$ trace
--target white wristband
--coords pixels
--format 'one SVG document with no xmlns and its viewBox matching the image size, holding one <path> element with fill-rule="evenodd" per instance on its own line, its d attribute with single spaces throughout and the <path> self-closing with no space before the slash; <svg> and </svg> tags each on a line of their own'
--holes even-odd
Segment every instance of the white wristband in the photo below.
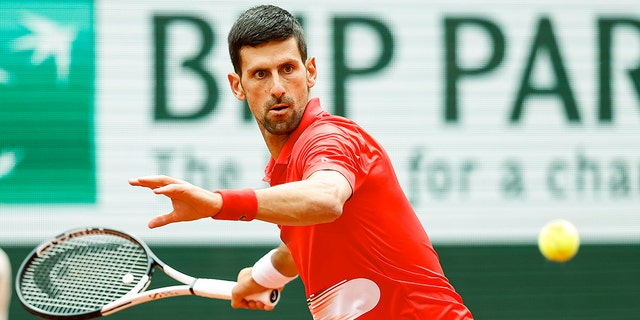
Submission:
<svg viewBox="0 0 640 320">
<path fill-rule="evenodd" d="M 271 258 L 277 249 L 273 249 L 268 253 L 266 254 L 254 264 L 251 274 L 253 279 L 259 284 L 267 288 L 274 289 L 281 288 L 289 282 L 297 278 L 297 275 L 293 277 L 288 277 L 280 273 L 273 265 L 271 261 Z"/>
</svg>

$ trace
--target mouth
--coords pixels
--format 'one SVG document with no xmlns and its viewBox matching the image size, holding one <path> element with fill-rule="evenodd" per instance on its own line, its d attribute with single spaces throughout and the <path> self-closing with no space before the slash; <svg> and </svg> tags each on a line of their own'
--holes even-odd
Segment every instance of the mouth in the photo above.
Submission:
<svg viewBox="0 0 640 320">
<path fill-rule="evenodd" d="M 277 104 L 270 108 L 269 111 L 271 113 L 281 114 L 286 112 L 286 111 L 289 107 L 288 105 L 282 104 Z"/>
</svg>

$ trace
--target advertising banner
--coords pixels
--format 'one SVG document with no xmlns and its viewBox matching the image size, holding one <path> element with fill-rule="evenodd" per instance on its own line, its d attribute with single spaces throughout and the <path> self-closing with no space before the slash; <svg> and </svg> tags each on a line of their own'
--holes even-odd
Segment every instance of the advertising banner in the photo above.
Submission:
<svg viewBox="0 0 640 320">
<path fill-rule="evenodd" d="M 297 16 L 306 30 L 310 56 L 316 56 L 319 73 L 318 84 L 312 90 L 328 112 L 352 118 L 383 143 L 394 162 L 398 178 L 434 243 L 534 243 L 539 229 L 552 218 L 570 219 L 578 228 L 584 242 L 636 242 L 640 233 L 640 14 L 634 1 L 496 1 L 479 3 L 452 1 L 374 1 L 352 0 L 314 3 L 287 1 L 277 3 Z M 150 230 L 145 225 L 152 216 L 172 210 L 169 201 L 144 189 L 129 187 L 127 178 L 164 173 L 209 189 L 267 186 L 262 179 L 269 154 L 246 105 L 231 94 L 226 75 L 232 71 L 225 37 L 238 14 L 259 2 L 249 1 L 124 1 L 120 0 L 0 1 L 0 243 L 33 243 L 76 226 L 97 225 L 126 230 L 153 242 L 246 244 L 278 242 L 278 227 L 263 222 L 238 223 L 203 220 Z"/>
</svg>

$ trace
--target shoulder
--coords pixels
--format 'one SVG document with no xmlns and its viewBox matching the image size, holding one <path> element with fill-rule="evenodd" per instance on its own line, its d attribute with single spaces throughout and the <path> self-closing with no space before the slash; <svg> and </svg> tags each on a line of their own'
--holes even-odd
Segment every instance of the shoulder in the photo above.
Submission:
<svg viewBox="0 0 640 320">
<path fill-rule="evenodd" d="M 357 123 L 350 119 L 332 115 L 326 114 L 319 116 L 303 133 L 304 138 L 311 138 L 320 135 L 338 135 L 347 138 L 354 135 L 359 136 L 367 133 L 357 124 Z"/>
</svg>

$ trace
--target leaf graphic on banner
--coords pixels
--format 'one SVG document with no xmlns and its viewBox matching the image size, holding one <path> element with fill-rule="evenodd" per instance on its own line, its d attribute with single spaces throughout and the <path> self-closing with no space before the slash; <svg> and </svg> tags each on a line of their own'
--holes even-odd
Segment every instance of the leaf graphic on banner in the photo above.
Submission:
<svg viewBox="0 0 640 320">
<path fill-rule="evenodd" d="M 53 58 L 57 68 L 57 80 L 63 82 L 67 81 L 71 59 L 71 45 L 75 40 L 77 35 L 77 31 L 75 27 L 63 26 L 54 21 L 26 11 L 23 15 L 23 23 L 32 33 L 15 40 L 13 44 L 13 49 L 17 51 L 23 51 L 27 50 L 34 51 L 30 62 L 36 66 L 42 63 L 47 59 Z"/>
<path fill-rule="evenodd" d="M 17 166 L 21 159 L 21 152 L 14 150 L 4 150 L 0 152 L 0 179 L 5 177 L 12 173 Z"/>
</svg>

